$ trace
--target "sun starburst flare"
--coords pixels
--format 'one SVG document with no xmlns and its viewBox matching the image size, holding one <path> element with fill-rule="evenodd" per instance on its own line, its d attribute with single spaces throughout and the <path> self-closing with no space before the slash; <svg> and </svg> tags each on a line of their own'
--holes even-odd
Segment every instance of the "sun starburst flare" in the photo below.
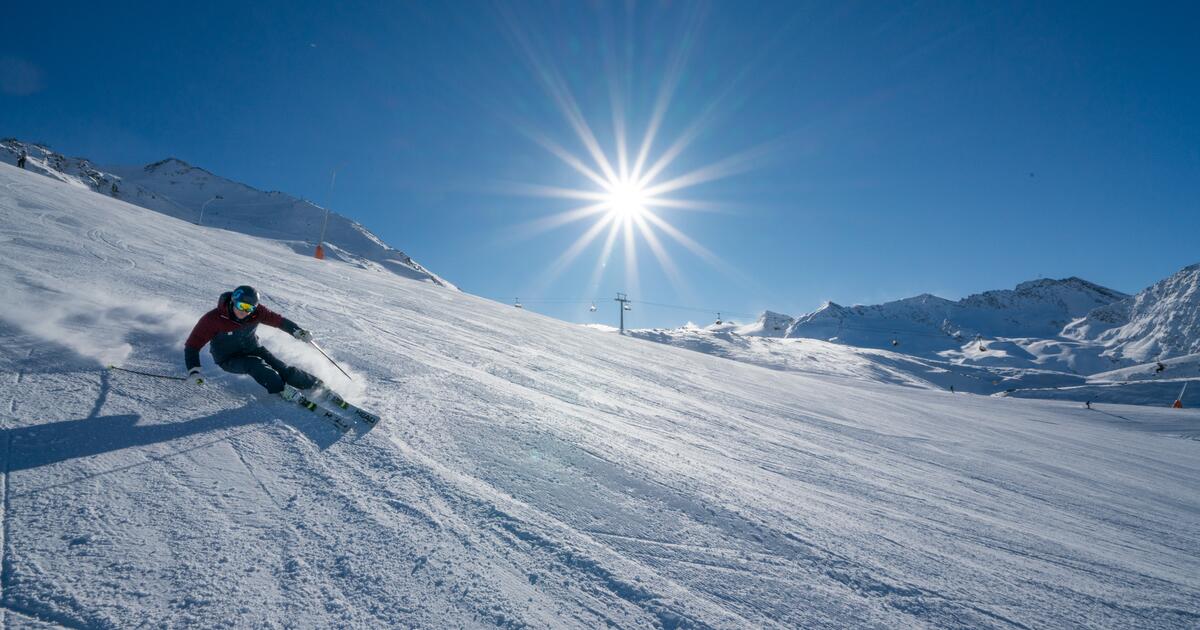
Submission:
<svg viewBox="0 0 1200 630">
<path fill-rule="evenodd" d="M 635 182 L 620 181 L 607 186 L 604 203 L 607 210 L 613 217 L 622 221 L 629 221 L 639 219 L 646 213 L 646 205 L 654 200 Z"/>
<path fill-rule="evenodd" d="M 627 289 L 636 294 L 639 285 L 637 246 L 640 237 L 677 289 L 686 289 L 683 278 L 659 234 L 727 273 L 731 269 L 714 254 L 667 222 L 661 211 L 710 211 L 720 207 L 712 202 L 664 196 L 745 171 L 762 151 L 750 151 L 724 158 L 685 173 L 664 177 L 712 117 L 713 104 L 662 151 L 655 148 L 692 44 L 697 23 L 690 24 L 682 45 L 669 61 L 638 146 L 631 146 L 627 135 L 630 125 L 616 75 L 633 69 L 618 70 L 615 60 L 606 60 L 613 120 L 613 155 L 607 153 L 588 122 L 566 81 L 551 60 L 552 56 L 538 54 L 534 43 L 514 19 L 510 24 L 513 40 L 523 52 L 536 78 L 559 109 L 584 151 L 578 156 L 540 130 L 518 126 L 533 141 L 578 174 L 590 185 L 586 188 L 526 184 L 511 187 L 509 193 L 580 201 L 584 204 L 523 225 L 527 236 L 588 219 L 595 220 L 547 269 L 538 283 L 542 289 L 551 284 L 595 241 L 605 236 L 588 291 L 595 289 L 619 239 L 623 247 Z"/>
</svg>

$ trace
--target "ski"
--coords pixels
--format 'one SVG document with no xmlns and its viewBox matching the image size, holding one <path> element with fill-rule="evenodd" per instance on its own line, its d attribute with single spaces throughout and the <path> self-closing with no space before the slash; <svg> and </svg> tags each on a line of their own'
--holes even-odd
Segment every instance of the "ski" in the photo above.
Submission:
<svg viewBox="0 0 1200 630">
<path fill-rule="evenodd" d="M 313 398 L 319 398 L 328 404 L 346 412 L 361 421 L 373 428 L 380 420 L 380 416 L 363 409 L 346 401 L 337 394 L 327 388 L 321 387 L 316 390 L 317 392 Z"/>
<path fill-rule="evenodd" d="M 342 433 L 346 433 L 351 429 L 351 424 L 343 417 L 331 410 L 326 408 L 302 395 L 298 395 L 292 402 L 312 412 L 319 412 L 322 417 Z"/>
</svg>

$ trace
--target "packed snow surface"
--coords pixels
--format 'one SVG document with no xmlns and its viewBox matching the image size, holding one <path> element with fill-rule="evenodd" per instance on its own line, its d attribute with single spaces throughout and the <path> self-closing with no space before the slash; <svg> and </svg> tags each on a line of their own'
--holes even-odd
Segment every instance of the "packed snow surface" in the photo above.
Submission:
<svg viewBox="0 0 1200 630">
<path fill-rule="evenodd" d="M 771 369 L 557 321 L 420 281 L 300 256 L 285 243 L 197 225 L 0 163 L 0 414 L 4 438 L 1 612 L 13 627 L 357 627 L 1072 628 L 1196 628 L 1200 617 L 1200 417 L 1196 411 L 995 398 L 902 386 L 866 375 Z M 310 413 L 270 397 L 245 377 L 219 374 L 202 355 L 211 380 L 203 388 L 103 369 L 106 364 L 178 375 L 185 335 L 219 293 L 243 282 L 258 285 L 271 306 L 307 328 L 355 378 L 349 382 L 307 346 L 269 329 L 264 343 L 385 417 L 380 427 L 343 436 Z"/>
</svg>

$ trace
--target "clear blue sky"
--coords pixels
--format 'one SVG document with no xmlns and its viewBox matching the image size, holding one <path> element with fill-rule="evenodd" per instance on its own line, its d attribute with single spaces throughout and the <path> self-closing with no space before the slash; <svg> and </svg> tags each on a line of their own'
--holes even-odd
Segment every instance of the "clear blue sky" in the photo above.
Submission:
<svg viewBox="0 0 1200 630">
<path fill-rule="evenodd" d="M 909 2 L 548 2 L 384 2 L 347 9 L 306 2 L 214 3 L 182 9 L 166 3 L 8 3 L 0 40 L 0 135 L 47 142 L 62 152 L 109 164 L 147 163 L 170 155 L 259 188 L 284 191 L 334 207 L 469 292 L 508 301 L 519 296 L 531 309 L 571 321 L 615 323 L 614 292 L 626 290 L 635 301 L 629 324 L 652 327 L 711 321 L 715 312 L 671 310 L 645 302 L 751 314 L 767 309 L 798 315 L 829 299 L 843 304 L 872 303 L 928 292 L 952 298 L 1040 277 L 1078 276 L 1131 293 L 1200 258 L 1200 3 Z M 698 121 L 698 132 L 655 181 L 662 182 L 732 158 L 742 168 L 667 196 L 717 205 L 706 211 L 662 208 L 655 214 L 714 254 L 716 266 L 655 230 L 680 275 L 671 279 L 639 235 L 636 287 L 627 279 L 622 238 L 593 286 L 605 232 L 550 281 L 545 271 L 595 222 L 594 217 L 531 236 L 519 227 L 589 202 L 515 194 L 523 184 L 598 191 L 597 186 L 530 137 L 540 134 L 596 168 L 550 85 L 565 88 L 615 167 L 614 101 L 627 118 L 629 151 L 635 154 L 664 85 L 676 84 L 650 152 L 651 163 Z M 600 298 L 598 314 L 572 301 Z M 332 193 L 328 175 L 341 167 Z"/>
</svg>

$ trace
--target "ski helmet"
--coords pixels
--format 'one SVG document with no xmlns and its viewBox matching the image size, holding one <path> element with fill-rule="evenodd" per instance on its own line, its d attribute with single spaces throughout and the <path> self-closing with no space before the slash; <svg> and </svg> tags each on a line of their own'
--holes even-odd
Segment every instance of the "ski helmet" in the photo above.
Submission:
<svg viewBox="0 0 1200 630">
<path fill-rule="evenodd" d="M 257 306 L 259 302 L 258 292 L 253 287 L 244 285 L 238 287 L 231 292 L 230 306 L 237 309 L 239 304 L 248 304 L 251 308 L 247 309 L 241 308 L 245 312 L 252 312 Z"/>
</svg>

